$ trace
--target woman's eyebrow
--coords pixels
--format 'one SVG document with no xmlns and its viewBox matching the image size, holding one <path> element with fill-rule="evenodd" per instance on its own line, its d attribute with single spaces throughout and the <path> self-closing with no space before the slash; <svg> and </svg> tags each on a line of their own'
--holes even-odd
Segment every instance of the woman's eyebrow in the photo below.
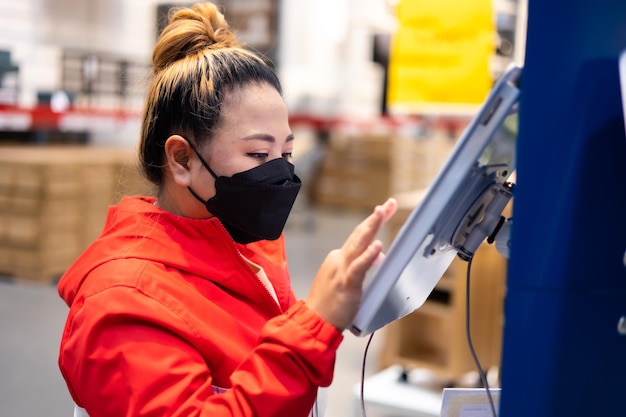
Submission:
<svg viewBox="0 0 626 417">
<path fill-rule="evenodd" d="M 259 133 L 260 134 L 253 134 L 242 138 L 242 140 L 260 140 L 272 143 L 275 143 L 276 141 L 275 137 L 271 135 L 267 134 L 263 134 Z M 286 142 L 292 141 L 294 140 L 294 136 L 295 135 L 291 134 L 286 137 Z"/>
</svg>

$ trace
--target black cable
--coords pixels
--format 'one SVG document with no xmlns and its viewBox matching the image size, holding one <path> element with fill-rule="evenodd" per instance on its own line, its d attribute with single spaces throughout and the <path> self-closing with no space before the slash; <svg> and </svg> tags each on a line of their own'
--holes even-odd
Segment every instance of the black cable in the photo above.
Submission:
<svg viewBox="0 0 626 417">
<path fill-rule="evenodd" d="M 467 260 L 466 290 L 466 334 L 468 345 L 482 382 L 485 388 L 493 417 L 497 417 L 493 400 L 486 375 L 478 358 L 473 345 L 470 332 L 470 286 L 471 268 L 473 257 L 472 257 Z M 365 372 L 367 356 L 368 351 L 375 332 L 372 332 L 369 338 L 364 351 L 361 372 L 360 392 L 361 412 L 361 416 L 366 417 L 366 412 L 364 394 Z"/>
<path fill-rule="evenodd" d="M 470 333 L 470 277 L 471 273 L 472 257 L 467 260 L 466 293 L 466 321 L 465 325 L 466 329 L 466 335 L 469 348 L 477 368 L 479 374 L 486 391 L 487 396 L 490 404 L 492 416 L 497 417 L 493 400 L 486 375 L 479 361 L 473 345 Z"/>
<path fill-rule="evenodd" d="M 365 372 L 367 355 L 370 344 L 373 338 L 375 332 L 372 332 L 368 339 L 364 352 L 363 357 L 361 373 L 360 391 L 361 413 L 362 417 L 366 417 L 365 400 L 364 395 Z"/>
</svg>

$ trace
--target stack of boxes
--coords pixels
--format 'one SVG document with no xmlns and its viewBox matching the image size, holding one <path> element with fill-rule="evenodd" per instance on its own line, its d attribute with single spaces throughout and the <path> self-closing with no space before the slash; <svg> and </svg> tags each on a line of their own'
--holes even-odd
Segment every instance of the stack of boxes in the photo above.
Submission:
<svg viewBox="0 0 626 417">
<path fill-rule="evenodd" d="M 135 163 L 135 151 L 124 149 L 99 149 L 86 146 L 5 146 L 0 148 L 0 274 L 18 278 L 49 282 L 59 277 L 73 261 L 101 231 L 109 205 L 117 201 L 122 194 L 142 193 L 142 181 Z M 128 187 L 119 181 L 122 172 L 134 187 Z M 121 190 L 119 184 L 123 184 L 127 187 Z"/>
<path fill-rule="evenodd" d="M 383 202 L 389 197 L 401 193 L 428 187 L 452 150 L 455 141 L 446 135 L 434 135 L 411 137 L 404 135 L 399 130 L 390 130 L 377 133 L 356 130 L 348 131 L 337 131 L 332 134 L 325 154 L 321 162 L 314 197 L 317 204 L 368 210 L 374 206 Z"/>
</svg>

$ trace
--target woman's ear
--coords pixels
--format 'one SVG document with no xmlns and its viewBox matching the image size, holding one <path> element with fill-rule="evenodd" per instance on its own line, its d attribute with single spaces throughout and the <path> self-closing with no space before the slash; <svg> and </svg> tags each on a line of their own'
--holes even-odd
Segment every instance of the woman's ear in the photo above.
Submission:
<svg viewBox="0 0 626 417">
<path fill-rule="evenodd" d="M 164 148 L 166 157 L 167 166 L 170 173 L 176 184 L 186 187 L 190 185 L 191 181 L 191 175 L 189 163 L 189 159 L 193 151 L 187 140 L 179 135 L 172 135 L 166 140 Z"/>
</svg>

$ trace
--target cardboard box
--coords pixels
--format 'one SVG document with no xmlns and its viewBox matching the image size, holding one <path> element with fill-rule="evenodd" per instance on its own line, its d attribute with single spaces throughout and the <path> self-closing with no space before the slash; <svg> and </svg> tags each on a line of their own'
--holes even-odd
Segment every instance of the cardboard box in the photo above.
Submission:
<svg viewBox="0 0 626 417">
<path fill-rule="evenodd" d="M 43 146 L 8 146 L 0 146 L 0 273 L 11 276 L 42 281 L 50 281 L 60 276 L 71 263 L 101 232 L 109 206 L 117 202 L 124 195 L 135 195 L 149 189 L 147 181 L 141 176 L 136 164 L 136 151 L 132 149 L 97 148 L 83 145 Z"/>
<path fill-rule="evenodd" d="M 429 185 L 447 158 L 454 144 L 449 140 L 439 137 L 411 139 L 393 133 L 377 134 L 339 133 L 332 136 L 322 160 L 315 186 L 314 201 L 319 204 L 355 208 L 369 209 L 395 194 L 421 188 Z"/>
</svg>

